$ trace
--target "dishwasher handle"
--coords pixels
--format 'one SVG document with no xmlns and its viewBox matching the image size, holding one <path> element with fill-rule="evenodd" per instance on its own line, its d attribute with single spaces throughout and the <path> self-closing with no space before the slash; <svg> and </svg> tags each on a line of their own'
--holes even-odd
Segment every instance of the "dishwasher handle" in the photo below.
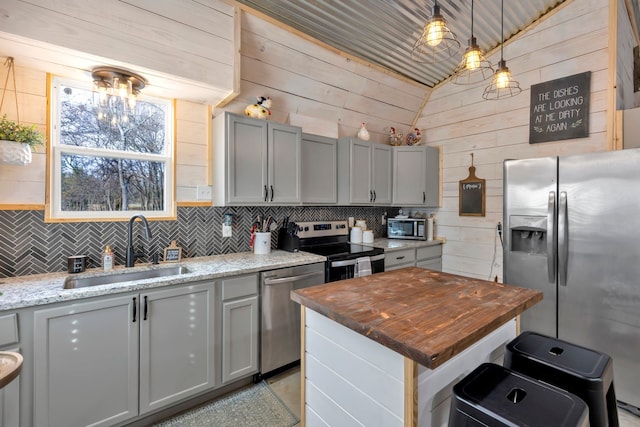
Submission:
<svg viewBox="0 0 640 427">
<path fill-rule="evenodd" d="M 317 276 L 324 276 L 324 271 L 319 271 L 315 272 L 294 276 L 280 277 L 269 278 L 265 278 L 263 282 L 265 286 L 289 282 L 302 280 L 310 278 Z"/>
</svg>

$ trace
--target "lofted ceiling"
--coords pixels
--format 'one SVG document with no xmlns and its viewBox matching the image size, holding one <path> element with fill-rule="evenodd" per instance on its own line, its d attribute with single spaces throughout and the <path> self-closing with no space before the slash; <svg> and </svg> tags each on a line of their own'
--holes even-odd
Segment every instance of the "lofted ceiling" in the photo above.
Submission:
<svg viewBox="0 0 640 427">
<path fill-rule="evenodd" d="M 471 34 L 471 12 L 472 0 L 441 0 L 437 2 L 441 12 L 460 42 L 460 48 L 457 54 L 436 64 L 421 64 L 411 60 L 411 50 L 415 41 L 422 32 L 424 26 L 431 15 L 435 0 L 236 0 L 241 4 L 264 14 L 305 34 L 325 44 L 366 61 L 390 70 L 426 86 L 433 87 L 451 75 L 461 59 Z M 506 40 L 525 29 L 566 0 L 504 0 L 504 36 Z M 486 53 L 501 45 L 501 0 L 475 0 L 473 8 L 473 33 L 481 49 Z M 505 50 L 505 59 L 508 59 L 508 50 Z"/>
</svg>

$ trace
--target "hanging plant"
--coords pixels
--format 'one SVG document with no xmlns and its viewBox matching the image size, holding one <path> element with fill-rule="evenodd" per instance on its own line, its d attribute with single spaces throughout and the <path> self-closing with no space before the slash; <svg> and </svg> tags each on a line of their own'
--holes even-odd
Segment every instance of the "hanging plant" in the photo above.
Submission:
<svg viewBox="0 0 640 427">
<path fill-rule="evenodd" d="M 13 89 L 16 107 L 17 121 L 9 120 L 5 114 L 0 119 L 0 163 L 18 165 L 27 165 L 32 161 L 31 152 L 36 150 L 36 146 L 44 145 L 45 138 L 41 133 L 37 131 L 35 125 L 26 125 L 20 124 L 15 79 L 15 72 L 13 58 L 9 57 L 5 62 L 7 69 L 7 74 L 2 95 L 0 102 L 0 110 L 1 110 L 8 85 L 9 74 L 13 74 Z"/>
</svg>

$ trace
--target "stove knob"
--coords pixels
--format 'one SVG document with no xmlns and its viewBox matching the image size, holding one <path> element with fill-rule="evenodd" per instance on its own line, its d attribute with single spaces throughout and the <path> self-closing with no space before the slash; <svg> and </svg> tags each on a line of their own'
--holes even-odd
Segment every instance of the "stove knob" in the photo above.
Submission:
<svg viewBox="0 0 640 427">
<path fill-rule="evenodd" d="M 304 226 L 304 231 L 309 231 L 309 227 L 307 225 L 305 228 Z M 301 228 L 302 230 L 302 227 Z"/>
</svg>

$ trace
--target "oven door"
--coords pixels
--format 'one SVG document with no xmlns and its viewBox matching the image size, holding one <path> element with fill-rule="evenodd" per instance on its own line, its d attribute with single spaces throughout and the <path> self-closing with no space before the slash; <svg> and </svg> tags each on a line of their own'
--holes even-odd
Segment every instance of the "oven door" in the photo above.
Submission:
<svg viewBox="0 0 640 427">
<path fill-rule="evenodd" d="M 330 282 L 353 278 L 354 276 L 356 261 L 354 257 L 353 259 L 327 261 L 326 266 L 325 279 L 326 283 Z M 370 257 L 372 270 L 372 274 L 384 272 L 384 253 Z"/>
</svg>

